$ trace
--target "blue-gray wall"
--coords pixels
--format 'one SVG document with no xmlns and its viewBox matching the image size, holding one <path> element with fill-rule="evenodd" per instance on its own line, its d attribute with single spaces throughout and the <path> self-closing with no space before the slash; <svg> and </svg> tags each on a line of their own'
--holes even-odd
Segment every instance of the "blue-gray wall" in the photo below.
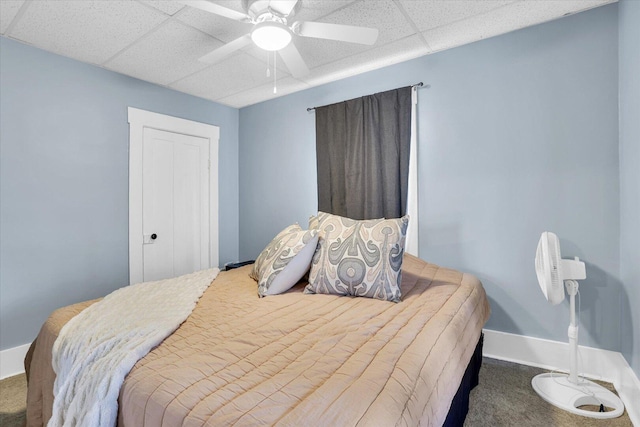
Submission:
<svg viewBox="0 0 640 427">
<path fill-rule="evenodd" d="M 104 294 L 128 282 L 128 139 L 127 106 L 131 106 L 221 126 L 220 163 L 220 263 L 255 257 L 277 231 L 294 221 L 304 224 L 317 207 L 314 116 L 305 109 L 422 81 L 432 87 L 419 91 L 421 256 L 427 260 L 475 273 L 484 281 L 494 310 L 488 328 L 563 341 L 566 337 L 567 306 L 549 307 L 538 289 L 533 268 L 534 249 L 541 230 L 553 230 L 561 236 L 564 257 L 581 256 L 587 263 L 588 279 L 582 282 L 581 343 L 622 352 L 640 376 L 640 315 L 630 307 L 640 305 L 640 225 L 640 157 L 639 100 L 640 2 L 626 0 L 614 5 L 429 56 L 249 107 L 239 111 L 58 56 L 0 38 L 0 350 L 30 342 L 51 309 Z"/>
<path fill-rule="evenodd" d="M 164 88 L 33 48 L 4 38 L 0 39 L 0 350 L 31 342 L 50 312 L 64 305 L 101 296 L 128 283 L 128 139 L 127 107 L 134 107 L 220 126 L 221 134 L 219 150 L 220 214 L 220 264 L 238 259 L 238 110 Z"/>
<path fill-rule="evenodd" d="M 314 115 L 305 109 L 422 81 L 432 88 L 419 90 L 420 255 L 428 261 L 474 273 L 484 282 L 493 310 L 487 328 L 561 341 L 567 341 L 568 302 L 556 307 L 548 304 L 539 288 L 534 271 L 534 253 L 542 230 L 555 231 L 560 237 L 564 257 L 578 256 L 586 261 L 588 278 L 581 283 L 581 344 L 621 351 L 621 323 L 630 322 L 627 290 L 620 281 L 620 212 L 618 139 L 618 10 L 615 4 L 428 56 L 240 109 L 240 254 L 243 259 L 254 258 L 279 229 L 297 220 L 302 224 L 317 210 Z"/>
<path fill-rule="evenodd" d="M 621 216 L 620 249 L 621 277 L 631 304 L 624 316 L 633 318 L 631 322 L 621 324 L 621 330 L 627 339 L 623 339 L 621 350 L 639 378 L 640 376 L 640 1 L 622 0 L 619 6 L 619 68 L 620 84 L 619 89 L 620 105 L 620 168 Z"/>
</svg>

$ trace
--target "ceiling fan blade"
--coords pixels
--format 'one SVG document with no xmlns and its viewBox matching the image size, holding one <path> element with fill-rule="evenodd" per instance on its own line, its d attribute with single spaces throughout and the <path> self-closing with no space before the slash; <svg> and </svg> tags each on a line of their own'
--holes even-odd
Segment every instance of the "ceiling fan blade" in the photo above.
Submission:
<svg viewBox="0 0 640 427">
<path fill-rule="evenodd" d="M 208 12 L 222 16 L 231 19 L 239 21 L 250 22 L 251 18 L 245 14 L 219 5 L 206 0 L 176 0 L 180 3 Z"/>
<path fill-rule="evenodd" d="M 306 75 L 310 73 L 310 71 L 307 66 L 293 42 L 291 42 L 284 48 L 278 51 L 279 54 L 289 71 L 294 77 L 298 78 Z"/>
<path fill-rule="evenodd" d="M 199 61 L 212 64 L 216 63 L 235 52 L 239 50 L 252 43 L 250 34 L 245 35 L 236 39 L 205 55 L 200 58 L 199 57 Z"/>
<path fill-rule="evenodd" d="M 286 17 L 292 12 L 299 0 L 271 0 L 269 3 L 269 7 L 278 13 Z"/>
<path fill-rule="evenodd" d="M 305 21 L 299 21 L 294 23 L 293 28 L 296 33 L 300 36 L 334 40 L 368 45 L 372 45 L 376 42 L 378 35 L 378 29 L 346 25 Z"/>
</svg>

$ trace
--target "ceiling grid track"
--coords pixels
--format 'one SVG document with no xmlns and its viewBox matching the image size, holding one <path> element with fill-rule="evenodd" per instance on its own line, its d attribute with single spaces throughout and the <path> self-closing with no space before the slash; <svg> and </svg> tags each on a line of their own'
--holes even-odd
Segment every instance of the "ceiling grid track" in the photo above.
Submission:
<svg viewBox="0 0 640 427">
<path fill-rule="evenodd" d="M 26 0 L 22 5 L 17 13 L 7 28 L 4 34 L 8 36 L 10 36 L 11 33 L 13 29 L 24 15 L 31 4 L 33 0 Z"/>
</svg>

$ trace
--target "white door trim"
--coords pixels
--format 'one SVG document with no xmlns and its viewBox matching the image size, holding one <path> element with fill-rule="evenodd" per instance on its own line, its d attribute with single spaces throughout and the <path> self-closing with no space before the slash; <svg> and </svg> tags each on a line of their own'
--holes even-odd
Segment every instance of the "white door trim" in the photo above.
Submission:
<svg viewBox="0 0 640 427">
<path fill-rule="evenodd" d="M 138 283 L 143 280 L 143 240 L 142 217 L 142 170 L 143 134 L 144 128 L 150 128 L 204 138 L 209 140 L 210 155 L 210 193 L 209 197 L 210 207 L 210 267 L 217 267 L 219 263 L 218 224 L 218 161 L 219 127 L 134 108 L 128 106 L 128 120 L 130 127 L 129 162 L 129 268 L 130 284 Z"/>
</svg>

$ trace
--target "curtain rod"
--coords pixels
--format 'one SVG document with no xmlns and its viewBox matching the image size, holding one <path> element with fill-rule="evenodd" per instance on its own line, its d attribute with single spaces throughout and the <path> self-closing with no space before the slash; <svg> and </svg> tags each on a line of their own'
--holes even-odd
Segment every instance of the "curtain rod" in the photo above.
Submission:
<svg viewBox="0 0 640 427">
<path fill-rule="evenodd" d="M 423 82 L 419 82 L 419 83 L 411 85 L 412 89 L 414 87 L 420 87 L 424 86 Z M 314 111 L 314 110 L 319 107 L 311 107 L 307 108 L 308 113 L 309 112 Z M 426 88 L 429 88 L 430 86 L 431 85 L 427 85 Z"/>
</svg>

